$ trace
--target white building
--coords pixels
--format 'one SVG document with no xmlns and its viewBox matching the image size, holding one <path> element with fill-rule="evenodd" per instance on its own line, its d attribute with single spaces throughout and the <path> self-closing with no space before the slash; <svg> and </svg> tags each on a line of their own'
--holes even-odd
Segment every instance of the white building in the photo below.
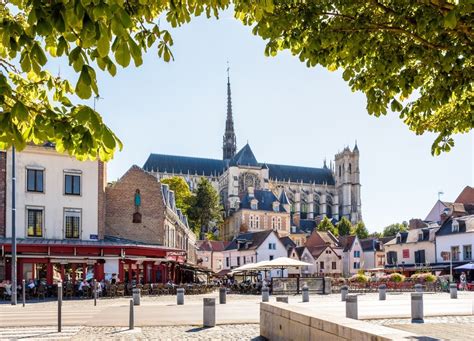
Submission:
<svg viewBox="0 0 474 341">
<path fill-rule="evenodd" d="M 366 267 L 363 263 L 363 251 L 361 245 L 357 236 L 346 236 L 340 238 L 341 247 L 343 248 L 342 253 L 342 259 L 343 267 L 342 265 L 343 274 L 346 278 L 355 274 L 361 269 L 366 269 Z"/>
<path fill-rule="evenodd" d="M 304 246 L 297 246 L 292 249 L 289 253 L 289 258 L 295 259 L 301 261 L 312 264 L 312 265 L 295 268 L 289 268 L 288 271 L 289 275 L 298 275 L 302 277 L 307 276 L 313 275 L 316 271 L 316 267 L 315 260 L 308 248 Z"/>
<path fill-rule="evenodd" d="M 322 245 L 308 248 L 314 260 L 314 273 L 321 275 L 340 276 L 342 273 L 342 257 L 340 254 L 340 249 L 334 248 L 330 245 Z"/>
<path fill-rule="evenodd" d="M 234 238 L 224 251 L 224 269 L 230 270 L 248 263 L 255 263 L 266 260 L 272 260 L 281 257 L 288 257 L 288 252 L 285 246 L 279 238 L 277 233 L 272 230 L 266 230 L 261 232 L 245 233 L 241 234 Z M 272 277 L 281 277 L 281 270 L 272 270 L 267 273 L 267 276 Z M 284 269 L 283 277 L 287 277 L 287 271 Z"/>
<path fill-rule="evenodd" d="M 445 221 L 436 233 L 436 262 L 449 264 L 451 256 L 453 263 L 457 265 L 461 263 L 463 264 L 472 261 L 473 259 L 472 251 L 474 246 L 474 215 L 469 215 L 464 217 L 452 218 L 452 217 Z"/>
<path fill-rule="evenodd" d="M 27 146 L 22 152 L 16 152 L 16 238 L 48 239 L 97 240 L 103 238 L 104 210 L 99 214 L 99 201 L 103 200 L 104 187 L 105 167 L 98 161 L 79 161 L 69 155 L 58 153 L 53 146 Z M 6 206 L 6 237 L 10 238 L 12 234 L 11 195 L 7 195 Z M 7 170 L 11 170 L 12 160 L 12 153 L 7 153 Z M 12 172 L 8 171 L 7 176 L 7 184 L 12 184 Z M 11 188 L 6 188 L 8 193 Z"/>
</svg>

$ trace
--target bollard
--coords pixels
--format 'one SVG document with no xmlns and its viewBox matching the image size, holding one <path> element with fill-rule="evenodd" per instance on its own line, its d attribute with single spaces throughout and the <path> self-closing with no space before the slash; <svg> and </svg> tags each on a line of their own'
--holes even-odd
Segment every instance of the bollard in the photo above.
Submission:
<svg viewBox="0 0 474 341">
<path fill-rule="evenodd" d="M 288 296 L 279 296 L 277 297 L 276 298 L 276 302 L 288 303 Z"/>
<path fill-rule="evenodd" d="M 344 285 L 345 286 L 341 286 L 341 301 L 346 301 L 346 298 L 348 294 L 348 286 Z"/>
<path fill-rule="evenodd" d="M 94 306 L 98 305 L 97 304 L 97 284 L 98 284 L 96 280 L 97 279 L 93 279 L 93 285 L 94 301 Z"/>
<path fill-rule="evenodd" d="M 140 290 L 139 288 L 136 288 L 132 289 L 133 296 L 133 300 L 134 304 L 135 305 L 139 306 L 140 304 Z"/>
<path fill-rule="evenodd" d="M 450 283 L 449 287 L 450 291 L 450 298 L 453 299 L 457 299 L 457 287 L 456 283 Z"/>
<path fill-rule="evenodd" d="M 184 301 L 185 289 L 183 288 L 178 288 L 177 291 L 177 305 L 184 305 Z"/>
<path fill-rule="evenodd" d="M 226 295 L 227 289 L 225 287 L 221 287 L 219 290 L 219 303 L 222 304 L 226 304 Z"/>
<path fill-rule="evenodd" d="M 60 281 L 58 281 L 57 286 L 58 290 L 57 294 L 58 302 L 58 333 L 60 333 L 62 329 L 62 299 L 63 289 L 62 282 Z"/>
<path fill-rule="evenodd" d="M 203 301 L 203 327 L 215 327 L 216 323 L 215 313 L 216 307 L 216 302 L 215 298 L 204 298 Z"/>
<path fill-rule="evenodd" d="M 379 286 L 379 300 L 386 300 L 386 286 L 387 285 L 383 284 Z"/>
<path fill-rule="evenodd" d="M 269 288 L 267 286 L 263 286 L 262 289 L 262 302 L 269 302 Z"/>
<path fill-rule="evenodd" d="M 309 289 L 306 283 L 303 285 L 302 292 L 302 301 L 305 302 L 309 302 Z"/>
<path fill-rule="evenodd" d="M 346 317 L 349 318 L 358 320 L 358 296 L 356 295 L 347 295 L 346 298 Z"/>
<path fill-rule="evenodd" d="M 22 299 L 23 307 L 25 307 L 26 295 L 26 286 L 25 279 L 23 279 L 22 282 Z"/>
<path fill-rule="evenodd" d="M 329 277 L 324 277 L 323 288 L 323 294 L 331 294 L 332 292 L 332 279 Z"/>
<path fill-rule="evenodd" d="M 423 311 L 423 293 L 417 293 L 419 292 L 415 293 L 411 293 L 411 313 L 412 323 L 422 323 L 424 322 Z"/>
<path fill-rule="evenodd" d="M 420 284 L 415 284 L 415 292 L 422 293 L 423 291 L 423 286 Z"/>
<path fill-rule="evenodd" d="M 130 303 L 129 320 L 129 329 L 132 330 L 134 329 L 134 300 L 132 299 L 130 299 Z"/>
</svg>

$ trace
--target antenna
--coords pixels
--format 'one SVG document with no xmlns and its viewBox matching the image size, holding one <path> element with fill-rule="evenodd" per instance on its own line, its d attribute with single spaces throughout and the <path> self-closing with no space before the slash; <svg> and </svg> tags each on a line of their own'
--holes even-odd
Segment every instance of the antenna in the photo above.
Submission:
<svg viewBox="0 0 474 341">
<path fill-rule="evenodd" d="M 103 98 L 98 95 L 94 97 L 93 100 L 93 108 L 95 112 L 96 108 L 96 102 L 97 102 L 102 99 L 105 99 Z"/>
</svg>

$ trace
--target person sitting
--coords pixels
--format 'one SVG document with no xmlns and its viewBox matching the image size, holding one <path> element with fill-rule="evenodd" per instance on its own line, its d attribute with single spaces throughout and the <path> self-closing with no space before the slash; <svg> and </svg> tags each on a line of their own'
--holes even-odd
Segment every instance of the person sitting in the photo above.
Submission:
<svg viewBox="0 0 474 341">
<path fill-rule="evenodd" d="M 10 281 L 11 280 L 6 280 L 6 281 L 3 285 L 3 286 L 5 289 L 5 295 L 4 293 L 5 298 L 11 297 L 12 293 L 12 285 Z"/>
<path fill-rule="evenodd" d="M 30 290 L 34 289 L 36 285 L 35 284 L 34 280 L 33 279 L 29 279 L 28 284 L 29 285 L 27 285 Z"/>
<path fill-rule="evenodd" d="M 83 282 L 82 280 L 79 285 L 78 290 L 82 295 L 82 296 L 87 295 L 85 294 L 89 291 L 87 290 L 90 286 L 90 285 L 85 278 L 84 280 L 83 278 Z"/>
</svg>

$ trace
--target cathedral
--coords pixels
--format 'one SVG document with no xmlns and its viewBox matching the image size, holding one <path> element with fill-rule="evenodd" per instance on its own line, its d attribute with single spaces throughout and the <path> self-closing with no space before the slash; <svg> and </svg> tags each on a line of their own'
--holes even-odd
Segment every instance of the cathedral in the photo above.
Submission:
<svg viewBox="0 0 474 341">
<path fill-rule="evenodd" d="M 150 154 L 143 168 L 160 179 L 176 176 L 183 177 L 193 190 L 196 186 L 200 178 L 204 177 L 208 179 L 220 195 L 225 212 L 226 218 L 230 218 L 240 209 L 246 196 L 250 193 L 272 192 L 275 198 L 284 198 L 289 201 L 290 224 L 298 226 L 301 220 L 317 221 L 326 215 L 335 222 L 345 216 L 354 224 L 362 220 L 361 211 L 359 156 L 359 150 L 356 143 L 352 150 L 348 147 L 344 148 L 342 152 L 337 153 L 333 162 L 328 166 L 325 160 L 322 168 L 318 168 L 264 163 L 259 163 L 248 143 L 237 152 L 237 142 L 233 119 L 230 79 L 228 74 L 227 81 L 227 113 L 222 147 L 223 155 L 222 159 L 216 159 L 156 154 Z"/>
</svg>

